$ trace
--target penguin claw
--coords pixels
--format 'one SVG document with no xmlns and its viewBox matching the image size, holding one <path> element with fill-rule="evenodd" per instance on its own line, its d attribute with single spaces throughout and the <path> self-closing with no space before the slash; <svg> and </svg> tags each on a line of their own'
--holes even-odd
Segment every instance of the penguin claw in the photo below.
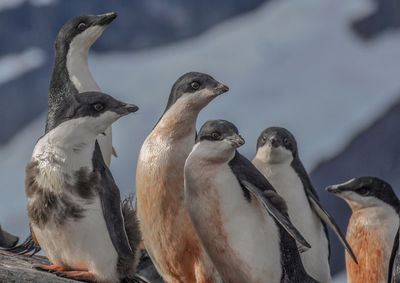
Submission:
<svg viewBox="0 0 400 283">
<path fill-rule="evenodd" d="M 56 274 L 61 272 L 65 270 L 64 268 L 58 265 L 33 265 L 33 268 L 37 270 L 47 272 Z"/>
</svg>

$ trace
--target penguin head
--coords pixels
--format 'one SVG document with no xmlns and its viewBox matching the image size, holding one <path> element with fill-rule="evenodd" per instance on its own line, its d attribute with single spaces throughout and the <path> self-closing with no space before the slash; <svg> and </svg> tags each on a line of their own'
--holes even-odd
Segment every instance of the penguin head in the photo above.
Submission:
<svg viewBox="0 0 400 283">
<path fill-rule="evenodd" d="M 236 126 L 230 122 L 225 120 L 210 120 L 206 122 L 201 127 L 196 140 L 195 148 L 200 151 L 201 150 L 203 156 L 211 160 L 222 162 L 226 162 L 233 158 L 235 153 L 236 149 L 241 146 L 245 143 L 244 139 L 240 136 L 238 130 Z"/>
<path fill-rule="evenodd" d="M 123 116 L 136 112 L 139 109 L 136 105 L 124 103 L 115 99 L 111 96 L 100 92 L 85 92 L 68 96 L 58 112 L 56 114 L 57 126 L 70 120 L 77 129 L 83 129 L 89 133 L 96 136 L 103 133 L 114 122 Z"/>
<path fill-rule="evenodd" d="M 185 104 L 188 108 L 191 108 L 200 110 L 204 107 L 213 99 L 219 95 L 230 90 L 227 86 L 217 81 L 209 75 L 197 72 L 190 72 L 183 75 L 176 81 L 172 87 L 167 105 L 165 112 L 173 105 L 177 102 L 181 102 Z"/>
<path fill-rule="evenodd" d="M 60 49 L 65 49 L 65 51 L 72 47 L 81 51 L 88 51 L 92 45 L 99 37 L 105 29 L 117 16 L 117 14 L 113 12 L 114 13 L 110 13 L 98 15 L 94 15 L 78 16 L 73 18 L 68 21 L 64 25 L 61 29 L 58 34 L 55 42 L 55 46 L 56 50 Z"/>
<path fill-rule="evenodd" d="M 260 135 L 257 141 L 257 151 L 256 158 L 262 161 L 270 163 L 277 163 L 292 162 L 293 159 L 298 157 L 298 152 L 296 139 L 294 137 L 287 129 L 279 127 L 271 127 L 264 130 Z"/>
<path fill-rule="evenodd" d="M 392 207 L 397 211 L 399 207 L 399 201 L 390 184 L 376 177 L 358 177 L 350 180 L 342 184 L 334 185 L 327 187 L 326 190 L 344 199 L 350 206 L 354 210 L 361 208 L 382 206 L 386 204 Z"/>
</svg>

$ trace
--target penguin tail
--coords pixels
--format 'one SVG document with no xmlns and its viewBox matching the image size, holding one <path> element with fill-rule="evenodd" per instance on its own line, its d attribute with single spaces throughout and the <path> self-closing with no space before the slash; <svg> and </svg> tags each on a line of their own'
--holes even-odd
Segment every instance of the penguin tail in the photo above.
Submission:
<svg viewBox="0 0 400 283">
<path fill-rule="evenodd" d="M 41 249 L 39 245 L 34 241 L 32 234 L 30 234 L 25 240 L 24 242 L 19 245 L 9 248 L 2 248 L 1 250 L 10 252 L 16 254 L 22 255 L 26 255 L 32 256 L 39 252 Z"/>
</svg>

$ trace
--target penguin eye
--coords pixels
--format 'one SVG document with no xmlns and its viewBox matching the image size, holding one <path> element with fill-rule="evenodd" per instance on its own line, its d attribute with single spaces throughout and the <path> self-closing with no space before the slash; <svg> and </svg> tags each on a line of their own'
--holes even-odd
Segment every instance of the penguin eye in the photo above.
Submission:
<svg viewBox="0 0 400 283">
<path fill-rule="evenodd" d="M 213 132 L 211 135 L 211 136 L 214 140 L 218 140 L 220 138 L 220 134 L 217 132 Z"/>
<path fill-rule="evenodd" d="M 368 195 L 368 189 L 366 187 L 362 187 L 356 191 L 358 192 L 357 193 L 361 195 Z"/>
<path fill-rule="evenodd" d="M 289 141 L 287 137 L 286 136 L 283 140 L 284 144 L 287 145 L 289 144 Z"/>
<path fill-rule="evenodd" d="M 78 30 L 82 31 L 86 29 L 87 26 L 86 23 L 82 22 L 80 23 L 79 23 L 77 27 L 78 29 Z"/>
<path fill-rule="evenodd" d="M 96 111 L 101 112 L 99 111 L 103 110 L 104 106 L 100 103 L 97 103 L 93 105 L 93 107 Z"/>
<path fill-rule="evenodd" d="M 197 81 L 195 81 L 191 83 L 191 85 L 192 89 L 196 90 L 199 89 L 200 85 Z"/>
<path fill-rule="evenodd" d="M 263 136 L 262 139 L 264 141 L 266 141 L 267 140 L 267 136 Z"/>
</svg>

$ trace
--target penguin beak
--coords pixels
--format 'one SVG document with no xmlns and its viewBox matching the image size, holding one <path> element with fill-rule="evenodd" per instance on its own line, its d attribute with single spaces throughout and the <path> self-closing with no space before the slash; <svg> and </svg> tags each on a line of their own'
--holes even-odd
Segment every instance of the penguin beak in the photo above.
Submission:
<svg viewBox="0 0 400 283">
<path fill-rule="evenodd" d="M 133 113 L 139 110 L 139 107 L 135 105 L 131 104 L 127 104 L 123 107 L 129 112 L 127 113 Z"/>
<path fill-rule="evenodd" d="M 325 190 L 330 193 L 335 194 L 339 193 L 340 191 L 338 187 L 340 186 L 337 185 L 333 185 L 326 187 Z"/>
<path fill-rule="evenodd" d="M 135 105 L 131 104 L 124 104 L 116 109 L 115 112 L 121 116 L 123 116 L 127 115 L 131 113 L 133 113 L 139 110 L 139 107 Z"/>
<path fill-rule="evenodd" d="M 221 83 L 217 83 L 219 84 L 214 88 L 216 89 L 214 89 L 217 95 L 219 95 L 228 91 L 229 91 L 229 87 Z"/>
<path fill-rule="evenodd" d="M 279 143 L 277 137 L 273 136 L 269 139 L 269 141 L 272 147 L 276 148 L 279 147 Z"/>
<path fill-rule="evenodd" d="M 227 140 L 236 148 L 237 148 L 243 145 L 244 143 L 245 145 L 245 141 L 240 135 L 236 134 L 235 135 L 228 137 Z"/>
<path fill-rule="evenodd" d="M 105 14 L 103 14 L 98 16 L 99 18 L 95 25 L 108 25 L 117 17 L 117 13 L 113 12 Z"/>
</svg>

